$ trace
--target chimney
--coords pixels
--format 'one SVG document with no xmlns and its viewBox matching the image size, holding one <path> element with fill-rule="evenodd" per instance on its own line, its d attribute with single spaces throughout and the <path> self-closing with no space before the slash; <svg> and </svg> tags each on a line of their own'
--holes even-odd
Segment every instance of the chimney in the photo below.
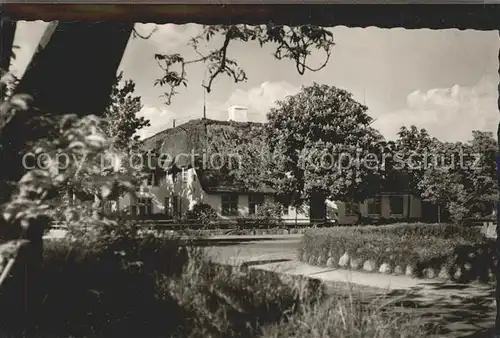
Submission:
<svg viewBox="0 0 500 338">
<path fill-rule="evenodd" d="M 246 107 L 240 106 L 233 106 L 228 109 L 228 121 L 243 122 L 248 122 L 248 115 L 247 117 L 248 110 Z"/>
<path fill-rule="evenodd" d="M 175 128 L 176 122 L 175 118 L 174 120 L 173 118 L 173 128 Z"/>
</svg>

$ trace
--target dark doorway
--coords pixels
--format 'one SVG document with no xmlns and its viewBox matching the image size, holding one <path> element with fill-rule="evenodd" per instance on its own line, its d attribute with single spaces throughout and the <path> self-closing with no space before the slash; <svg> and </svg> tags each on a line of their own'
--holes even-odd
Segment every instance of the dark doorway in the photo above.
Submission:
<svg viewBox="0 0 500 338">
<path fill-rule="evenodd" d="M 320 191 L 316 191 L 311 194 L 310 205 L 310 219 L 311 223 L 320 223 L 325 221 L 327 212 L 326 203 L 326 198 L 324 193 Z"/>
</svg>

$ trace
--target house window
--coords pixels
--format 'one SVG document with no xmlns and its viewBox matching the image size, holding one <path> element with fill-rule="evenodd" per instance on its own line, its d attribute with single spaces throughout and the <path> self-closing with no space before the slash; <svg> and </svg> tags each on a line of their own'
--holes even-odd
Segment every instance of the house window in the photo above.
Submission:
<svg viewBox="0 0 500 338">
<path fill-rule="evenodd" d="M 229 194 L 227 195 L 222 195 L 221 198 L 221 212 L 223 216 L 237 216 L 238 214 L 238 195 L 234 194 Z"/>
<path fill-rule="evenodd" d="M 284 206 L 283 204 L 282 211 L 283 215 L 287 216 L 288 214 L 289 216 L 289 205 L 285 204 Z"/>
<path fill-rule="evenodd" d="M 151 215 L 152 213 L 152 199 L 150 198 L 138 198 L 137 201 L 137 209 L 140 216 Z"/>
<path fill-rule="evenodd" d="M 249 214 L 251 215 L 256 214 L 257 208 L 258 205 L 262 205 L 264 202 L 264 196 L 259 194 L 250 194 L 248 198 Z"/>
<path fill-rule="evenodd" d="M 147 186 L 158 186 L 158 179 L 156 174 L 155 173 L 151 173 L 148 175 L 147 182 Z"/>
<path fill-rule="evenodd" d="M 403 197 L 404 196 L 391 196 L 389 197 L 390 203 L 390 214 L 393 215 L 403 215 L 404 209 L 403 204 L 404 206 Z"/>
<path fill-rule="evenodd" d="M 368 214 L 371 215 L 380 215 L 381 213 L 381 198 L 382 197 L 378 196 L 368 200 Z"/>
<path fill-rule="evenodd" d="M 188 170 L 187 168 L 183 168 L 181 174 L 182 183 L 187 183 L 188 181 Z"/>
<path fill-rule="evenodd" d="M 103 205 L 104 212 L 109 213 L 113 211 L 112 208 L 113 210 L 113 201 L 109 200 L 108 200 L 104 202 L 104 207 Z"/>
<path fill-rule="evenodd" d="M 359 204 L 357 203 L 352 202 L 348 202 L 346 203 L 345 204 L 345 215 L 348 216 L 357 216 L 359 212 Z"/>
<path fill-rule="evenodd" d="M 180 197 L 176 196 L 173 196 L 172 201 L 172 207 L 174 215 L 179 216 L 181 212 L 180 207 Z"/>
</svg>

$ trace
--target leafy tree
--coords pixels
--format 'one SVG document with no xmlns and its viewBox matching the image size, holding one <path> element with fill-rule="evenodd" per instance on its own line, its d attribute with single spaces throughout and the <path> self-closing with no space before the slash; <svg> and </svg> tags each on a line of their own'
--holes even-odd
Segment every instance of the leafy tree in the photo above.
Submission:
<svg viewBox="0 0 500 338">
<path fill-rule="evenodd" d="M 497 142 L 491 132 L 473 131 L 472 134 L 473 138 L 470 142 L 470 152 L 473 156 L 469 160 L 471 169 L 467 172 L 474 198 L 471 201 L 471 214 L 475 216 L 481 216 L 490 215 L 495 207 L 495 203 L 498 199 L 497 195 L 498 187 L 497 188 L 496 165 Z"/>
<path fill-rule="evenodd" d="M 425 129 L 419 129 L 413 125 L 409 127 L 411 128 L 401 127 L 398 134 L 398 138 L 395 143 L 395 150 L 397 154 L 395 168 L 407 174 L 409 179 L 409 188 L 412 193 L 418 194 L 417 183 L 421 178 L 426 168 L 426 162 L 430 153 L 433 149 L 436 140 L 431 137 Z"/>
<path fill-rule="evenodd" d="M 388 178 L 396 179 L 395 186 L 395 190 L 403 189 L 408 195 L 408 203 L 410 203 L 410 195 L 421 197 L 421 192 L 418 185 L 422 180 L 426 170 L 428 157 L 432 152 L 436 140 L 431 137 L 425 129 L 419 129 L 413 125 L 408 128 L 404 126 L 400 128 L 397 139 L 390 147 L 393 157 L 388 160 L 387 167 Z M 409 218 L 410 206 L 406 217 Z"/>
<path fill-rule="evenodd" d="M 237 82 L 246 80 L 246 74 L 238 65 L 236 61 L 228 58 L 228 47 L 232 41 L 248 42 L 253 40 L 261 45 L 275 43 L 277 47 L 274 57 L 280 60 L 289 59 L 294 61 L 298 72 L 303 75 L 306 70 L 315 71 L 323 68 L 329 60 L 331 49 L 334 45 L 332 33 L 327 29 L 312 25 L 307 25 L 296 27 L 288 27 L 271 24 L 254 27 L 246 25 L 231 26 L 223 25 L 205 26 L 203 33 L 191 39 L 191 45 L 201 57 L 197 59 L 189 60 L 178 54 L 158 54 L 154 56 L 165 73 L 155 84 L 171 88 L 166 95 L 168 104 L 175 93 L 175 88 L 187 84 L 186 77 L 188 64 L 203 63 L 207 64 L 210 78 L 208 84 L 204 85 L 207 91 L 211 91 L 211 86 L 216 77 L 223 74 L 231 76 Z M 138 100 L 130 95 L 133 90 L 133 85 L 129 82 L 120 90 L 115 86 L 114 93 L 121 103 L 125 103 L 128 108 L 118 109 L 111 98 L 110 108 L 106 115 L 114 118 L 118 115 L 123 118 L 119 124 L 125 127 L 118 132 L 114 125 L 108 123 L 106 129 L 101 131 L 104 136 L 115 134 L 116 147 L 120 148 L 126 145 L 124 141 L 128 135 L 133 135 L 132 130 L 146 125 L 143 120 L 128 120 L 132 113 L 140 104 Z M 29 109 L 29 98 L 21 96 L 5 97 L 2 104 L 3 124 L 7 123 L 15 112 L 25 111 Z M 313 69 L 307 62 L 307 58 L 311 53 L 311 49 L 322 50 L 326 53 L 326 59 L 323 65 Z M 54 131 L 50 138 L 41 141 L 46 149 L 60 149 L 58 144 L 61 133 L 65 133 L 66 129 L 71 127 L 64 126 Z M 223 38 L 223 44 L 218 48 L 204 54 L 199 47 L 205 42 L 218 36 Z M 97 130 L 103 126 L 94 124 L 97 119 L 88 119 L 77 122 L 73 115 L 71 125 L 81 123 L 91 126 L 93 136 Z M 76 186 L 80 183 L 82 192 L 94 192 L 91 179 L 70 182 Z M 58 173 L 61 181 L 67 183 L 68 179 L 61 179 L 71 175 L 71 168 L 66 168 L 65 173 Z M 82 141 L 84 148 L 88 146 L 92 149 L 91 154 L 97 149 L 96 144 L 102 142 L 93 140 L 89 145 Z M 47 124 L 57 125 L 57 121 L 51 120 L 50 115 Z M 109 196 L 110 188 L 104 188 L 104 195 Z M 88 163 L 88 168 L 95 168 L 94 163 Z M 54 185 L 50 185 L 41 190 L 52 189 Z M 123 158 L 123 154 L 118 152 L 118 158 Z M 84 134 L 79 134 L 79 138 L 85 138 Z M 33 197 L 35 201 L 39 199 L 38 195 Z M 58 182 L 58 189 L 63 189 Z M 13 201 L 17 198 L 14 192 Z M 103 184 L 108 180 L 101 180 Z M 77 144 L 80 149 L 82 144 Z"/>
<path fill-rule="evenodd" d="M 224 165 L 220 170 L 221 173 L 237 184 L 247 187 L 251 191 L 259 191 L 263 188 L 273 186 L 269 174 L 271 170 L 275 171 L 280 168 L 276 168 L 277 163 L 272 163 L 268 145 L 266 139 L 266 130 L 263 125 L 255 125 L 248 128 L 239 128 L 235 126 L 231 128 L 215 127 L 208 143 L 209 145 L 208 154 L 217 154 L 224 158 Z"/>
<path fill-rule="evenodd" d="M 136 134 L 141 129 L 150 126 L 150 121 L 142 117 L 136 116 L 142 108 L 141 99 L 139 96 L 134 96 L 135 88 L 135 82 L 131 80 L 126 80 L 121 87 L 120 84 L 123 79 L 123 71 L 117 75 L 116 81 L 112 89 L 109 105 L 103 117 L 104 131 L 108 137 L 112 140 L 113 146 L 120 150 L 128 152 L 138 150 L 140 144 L 140 137 Z"/>
<path fill-rule="evenodd" d="M 81 170 L 75 161 L 69 161 L 68 167 L 62 171 L 55 167 L 54 162 L 47 159 L 47 168 L 37 168 L 28 170 L 13 190 L 5 185 L 1 203 L 8 201 L 3 207 L 2 230 L 6 239 L 24 238 L 33 245 L 34 256 L 26 260 L 39 268 L 41 260 L 43 227 L 48 224 L 47 220 L 57 216 L 54 205 L 59 202 L 60 193 L 66 185 L 82 185 L 81 191 L 95 192 L 100 191 L 100 200 L 110 200 L 123 188 L 135 193 L 134 170 L 125 166 L 113 166 L 108 173 L 103 173 L 100 166 L 96 167 L 97 157 L 105 152 L 122 160 L 124 153 L 115 149 L 124 145 L 120 140 L 133 128 L 126 124 L 126 132 L 117 134 L 117 148 L 107 138 L 107 134 L 112 129 L 110 125 L 105 132 L 100 118 L 89 116 L 81 119 L 73 115 L 65 116 L 61 119 L 55 118 L 47 111 L 47 119 L 32 119 L 31 124 L 45 124 L 54 128 L 49 132 L 39 133 L 46 138 L 34 142 L 33 149 L 36 153 L 45 152 L 52 154 L 63 152 L 89 158 L 86 163 L 82 176 L 86 175 L 87 180 L 81 180 L 81 176 L 77 175 Z M 287 27 L 270 24 L 264 26 L 252 27 L 245 25 L 231 26 L 221 25 L 205 27 L 203 34 L 192 39 L 192 45 L 201 57 L 190 61 L 178 54 L 160 54 L 154 55 L 165 73 L 155 84 L 170 87 L 166 94 L 168 104 L 178 86 L 187 85 L 186 69 L 189 64 L 204 63 L 208 65 L 209 80 L 205 87 L 209 93 L 214 79 L 221 74 L 229 75 L 237 82 L 246 80 L 246 74 L 238 66 L 237 62 L 228 58 L 228 47 L 231 41 L 255 41 L 261 44 L 273 43 L 277 45 L 274 58 L 294 60 L 298 73 L 302 74 L 307 70 L 314 71 L 323 68 L 329 58 L 331 48 L 334 44 L 332 33 L 326 29 L 311 25 Z M 2 97 L 0 112 L 0 134 L 15 114 L 27 112 L 31 109 L 28 97 L 19 95 L 10 97 Z M 86 205 L 80 210 L 70 203 L 65 213 L 70 221 L 82 223 L 93 224 L 111 221 L 97 217 L 95 213 L 86 213 Z M 307 63 L 307 58 L 311 53 L 311 49 L 324 50 L 327 56 L 325 63 L 316 69 L 311 68 Z M 204 54 L 198 47 L 216 35 L 223 36 L 223 45 L 219 48 Z M 26 135 L 26 140 L 18 142 L 9 150 L 8 158 L 15 158 L 29 140 L 38 140 L 38 134 Z M 21 176 L 26 171 L 18 165 L 9 171 L 2 171 L 3 180 Z M 2 147 L 6 147 L 13 135 L 2 137 Z M 31 282 L 36 284 L 37 278 L 29 270 Z M 132 100 L 133 105 L 137 106 L 137 101 Z M 124 116 L 130 112 L 126 109 Z"/>
<path fill-rule="evenodd" d="M 238 155 L 239 161 L 227 173 L 254 191 L 266 186 L 271 187 L 277 192 L 278 202 L 299 208 L 318 190 L 328 198 L 346 200 L 362 200 L 378 191 L 382 177 L 382 169 L 379 162 L 380 149 L 383 139 L 379 132 L 370 126 L 372 120 L 366 113 L 366 107 L 353 100 L 351 94 L 346 91 L 325 85 L 315 85 L 304 87 L 300 93 L 277 102 L 277 107 L 272 109 L 268 115 L 268 122 L 261 126 L 256 126 L 249 131 L 235 129 L 221 137 L 217 136 L 211 143 L 212 150 L 223 154 Z"/>
<path fill-rule="evenodd" d="M 299 206 L 315 192 L 319 191 L 331 200 L 363 200 L 369 195 L 376 192 L 380 169 L 379 158 L 375 155 L 378 151 L 378 145 L 383 139 L 379 132 L 370 126 L 372 119 L 366 112 L 367 108 L 353 99 L 351 94 L 346 91 L 332 86 L 315 84 L 302 88 L 301 92 L 282 101 L 277 102 L 277 107 L 272 109 L 268 115 L 269 121 L 266 125 L 267 142 L 274 161 L 278 163 L 279 170 L 273 172 L 274 185 L 282 196 L 288 196 L 290 200 L 284 203 Z"/>
<path fill-rule="evenodd" d="M 422 197 L 426 200 L 444 206 L 455 222 L 461 222 L 464 218 L 476 216 L 484 216 L 491 213 L 493 204 L 496 198 L 496 165 L 495 161 L 496 149 L 496 141 L 491 133 L 474 131 L 472 140 L 466 143 L 435 142 L 434 157 L 428 166 L 419 185 L 422 192 Z"/>
<path fill-rule="evenodd" d="M 141 99 L 139 96 L 134 96 L 135 84 L 132 80 L 125 81 L 121 85 L 123 78 L 123 71 L 117 75 L 116 81 L 112 88 L 109 105 L 104 114 L 103 118 L 99 120 L 99 128 L 108 142 L 110 148 L 114 149 L 114 153 L 104 153 L 100 156 L 93 159 L 95 161 L 90 166 L 101 166 L 101 175 L 113 175 L 113 167 L 130 164 L 131 156 L 140 150 L 141 145 L 137 131 L 145 127 L 150 126 L 150 121 L 137 115 L 142 108 Z M 81 172 L 79 172 L 79 179 L 68 182 L 66 189 L 71 197 L 74 196 L 81 201 L 93 201 L 95 210 L 102 210 L 105 200 L 99 190 L 101 189 L 94 184 L 95 180 L 95 174 L 87 175 Z M 135 173 L 134 182 L 138 182 L 143 176 L 141 168 L 137 167 Z M 113 196 L 116 197 L 126 192 L 122 190 Z M 87 163 L 90 159 L 85 160 Z"/>
</svg>

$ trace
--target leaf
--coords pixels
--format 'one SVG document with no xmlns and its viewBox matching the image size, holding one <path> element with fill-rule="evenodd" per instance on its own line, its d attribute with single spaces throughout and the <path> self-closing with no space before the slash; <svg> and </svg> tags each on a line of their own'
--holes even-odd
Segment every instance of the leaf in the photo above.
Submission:
<svg viewBox="0 0 500 338">
<path fill-rule="evenodd" d="M 33 99 L 32 98 L 30 95 L 24 94 L 16 94 L 10 99 L 10 103 L 16 107 L 18 109 L 24 110 L 24 111 L 28 110 L 29 107 L 28 102 L 29 102 Z"/>
<path fill-rule="evenodd" d="M 103 135 L 96 134 L 92 134 L 86 137 L 87 144 L 88 144 L 93 147 L 98 148 L 102 148 L 106 142 L 106 140 Z"/>
<path fill-rule="evenodd" d="M 84 148 L 85 146 L 85 144 L 83 142 L 79 141 L 74 141 L 69 145 L 69 149 L 80 148 Z"/>
<path fill-rule="evenodd" d="M 23 229 L 27 229 L 29 227 L 30 223 L 28 219 L 22 219 L 21 221 L 21 225 Z"/>
</svg>

